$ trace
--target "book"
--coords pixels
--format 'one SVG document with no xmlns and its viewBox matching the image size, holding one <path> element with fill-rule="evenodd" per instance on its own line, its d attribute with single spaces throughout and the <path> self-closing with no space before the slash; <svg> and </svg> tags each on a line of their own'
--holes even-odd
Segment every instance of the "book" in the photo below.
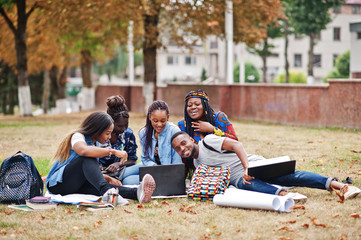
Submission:
<svg viewBox="0 0 361 240">
<path fill-rule="evenodd" d="M 55 203 L 50 202 L 46 203 L 36 203 L 29 201 L 31 200 L 26 200 L 26 206 L 27 206 L 32 209 L 35 210 L 46 210 L 53 209 L 57 207 L 57 204 Z"/>
<path fill-rule="evenodd" d="M 78 208 L 82 210 L 93 211 L 111 210 L 115 209 L 114 208 L 114 206 L 112 204 L 108 203 L 93 202 L 93 203 L 84 202 L 80 202 L 80 205 L 79 203 Z"/>
<path fill-rule="evenodd" d="M 8 207 L 13 209 L 25 211 L 33 211 L 33 209 L 24 204 L 22 205 L 8 205 Z"/>
<path fill-rule="evenodd" d="M 267 159 L 265 159 L 254 161 L 250 161 L 249 163 L 248 174 L 256 178 L 263 179 L 267 179 L 282 176 L 288 174 L 294 173 L 295 172 L 296 160 L 291 160 L 289 156 L 283 156 L 279 157 Z"/>
</svg>

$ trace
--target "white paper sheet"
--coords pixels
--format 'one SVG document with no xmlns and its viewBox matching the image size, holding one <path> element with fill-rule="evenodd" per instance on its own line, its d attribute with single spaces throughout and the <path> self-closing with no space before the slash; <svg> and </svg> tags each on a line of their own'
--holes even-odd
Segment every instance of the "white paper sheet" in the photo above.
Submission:
<svg viewBox="0 0 361 240">
<path fill-rule="evenodd" d="M 53 202 L 60 203 L 74 204 L 78 204 L 81 202 L 86 202 L 90 203 L 92 202 L 96 202 L 102 197 L 93 195 L 85 194 L 75 194 L 63 195 L 63 196 L 59 194 L 51 194 L 48 192 L 44 195 L 52 197 L 51 198 L 52 203 Z"/>
<path fill-rule="evenodd" d="M 220 206 L 224 206 L 244 208 L 251 209 L 256 209 L 273 210 L 283 212 L 289 212 L 291 207 L 294 205 L 294 201 L 291 199 L 286 197 L 282 197 L 274 195 L 261 193 L 233 188 L 228 188 L 224 194 L 218 194 L 214 197 L 213 201 L 215 205 Z"/>
</svg>

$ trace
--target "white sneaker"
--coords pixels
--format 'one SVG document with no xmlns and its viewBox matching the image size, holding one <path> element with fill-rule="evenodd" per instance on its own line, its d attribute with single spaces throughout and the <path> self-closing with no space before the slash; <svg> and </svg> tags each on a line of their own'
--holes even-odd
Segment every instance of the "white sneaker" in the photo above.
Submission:
<svg viewBox="0 0 361 240">
<path fill-rule="evenodd" d="M 155 189 L 156 185 L 154 178 L 149 174 L 145 174 L 137 190 L 137 197 L 139 202 L 142 203 L 146 203 L 150 201 L 153 193 Z"/>
<path fill-rule="evenodd" d="M 108 189 L 104 195 L 102 197 L 102 202 L 105 203 L 109 203 L 109 197 L 114 193 L 119 193 L 118 192 L 117 189 L 113 188 L 109 189 Z M 125 199 L 121 196 L 118 194 L 117 203 L 117 205 L 121 206 L 129 204 L 129 201 Z"/>
<path fill-rule="evenodd" d="M 307 196 L 303 195 L 299 193 L 291 192 L 288 193 L 284 196 L 292 199 L 293 199 L 295 203 L 303 203 L 307 201 Z"/>
<path fill-rule="evenodd" d="M 349 199 L 356 197 L 360 192 L 361 194 L 361 190 L 358 188 L 354 186 L 350 186 L 349 184 L 347 192 L 344 195 L 345 200 L 348 199 Z"/>
</svg>

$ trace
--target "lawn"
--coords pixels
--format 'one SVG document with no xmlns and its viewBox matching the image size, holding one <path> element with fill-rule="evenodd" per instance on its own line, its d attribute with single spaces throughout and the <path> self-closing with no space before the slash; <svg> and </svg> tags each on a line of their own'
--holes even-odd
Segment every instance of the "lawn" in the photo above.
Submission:
<svg viewBox="0 0 361 240">
<path fill-rule="evenodd" d="M 0 205 L 0 239 L 142 239 L 361 239 L 361 196 L 341 203 L 336 195 L 326 191 L 302 188 L 292 190 L 308 196 L 307 202 L 290 213 L 279 213 L 271 211 L 217 207 L 211 202 L 196 202 L 185 199 L 171 199 L 155 200 L 150 203 L 141 205 L 133 200 L 129 206 L 117 207 L 114 211 L 91 212 L 80 211 L 76 206 L 62 205 L 54 210 L 31 212 L 13 210 L 4 205 Z M 239 139 L 244 145 L 247 152 L 262 155 L 269 158 L 286 155 L 297 160 L 297 169 L 311 171 L 342 180 L 349 176 L 353 179 L 356 186 L 361 187 L 361 131 L 288 126 L 232 120 Z M 64 115 L 28 117 L 23 118 L 15 116 L 0 116 L 0 162 L 20 150 L 32 156 L 40 173 L 45 176 L 50 168 L 49 162 L 62 138 L 69 132 L 77 127 L 89 112 Z M 144 115 L 131 113 L 130 126 L 136 134 L 145 123 Z M 175 123 L 182 117 L 171 116 L 170 121 Z"/>
</svg>

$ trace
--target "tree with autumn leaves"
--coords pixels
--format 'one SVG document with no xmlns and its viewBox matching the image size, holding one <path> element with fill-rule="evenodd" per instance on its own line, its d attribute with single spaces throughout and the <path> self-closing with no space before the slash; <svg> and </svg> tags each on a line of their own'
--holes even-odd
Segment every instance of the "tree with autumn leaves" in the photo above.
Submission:
<svg viewBox="0 0 361 240">
<path fill-rule="evenodd" d="M 44 64 L 36 64 L 43 67 L 40 71 L 61 65 L 65 66 L 71 55 L 78 54 L 83 77 L 84 87 L 92 87 L 90 76 L 90 70 L 92 61 L 99 57 L 104 57 L 111 54 L 114 46 L 126 43 L 129 21 L 134 21 L 134 46 L 143 50 L 144 72 L 144 86 L 146 98 L 152 101 L 156 98 L 156 53 L 157 49 L 171 43 L 191 48 L 195 41 L 200 39 L 204 40 L 210 34 L 224 38 L 225 32 L 225 16 L 226 6 L 225 1 L 180 1 L 158 0 L 145 0 L 133 1 L 117 0 L 104 2 L 87 0 L 75 1 L 68 0 L 60 1 L 40 1 L 28 10 L 27 19 L 35 9 L 34 23 L 44 24 L 42 28 L 38 28 L 38 37 L 41 42 L 41 47 L 45 49 L 47 44 L 62 54 L 55 59 L 50 60 L 45 57 L 35 58 L 52 66 L 50 68 Z M 244 42 L 250 45 L 257 43 L 267 35 L 267 26 L 282 16 L 280 0 L 249 1 L 245 0 L 233 0 L 234 20 L 234 43 Z M 50 42 L 44 40 L 42 35 L 51 36 L 52 32 L 54 37 L 50 38 Z M 28 55 L 35 56 L 44 52 L 35 50 Z M 5 5 L 1 4 L 2 12 L 6 14 Z"/>
</svg>

